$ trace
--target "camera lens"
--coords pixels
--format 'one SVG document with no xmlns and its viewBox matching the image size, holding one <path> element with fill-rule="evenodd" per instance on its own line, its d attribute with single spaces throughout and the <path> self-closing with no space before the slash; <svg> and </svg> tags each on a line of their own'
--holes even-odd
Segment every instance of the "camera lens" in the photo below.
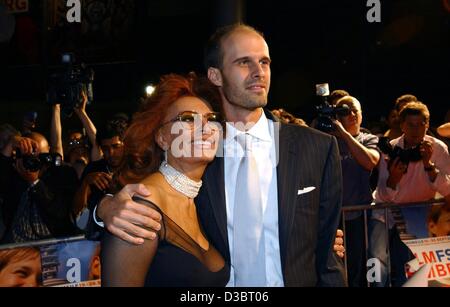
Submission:
<svg viewBox="0 0 450 307">
<path fill-rule="evenodd" d="M 22 161 L 23 165 L 25 169 L 31 172 L 35 172 L 41 169 L 41 163 L 39 159 L 39 158 L 29 155 L 27 156 L 23 156 Z"/>
</svg>

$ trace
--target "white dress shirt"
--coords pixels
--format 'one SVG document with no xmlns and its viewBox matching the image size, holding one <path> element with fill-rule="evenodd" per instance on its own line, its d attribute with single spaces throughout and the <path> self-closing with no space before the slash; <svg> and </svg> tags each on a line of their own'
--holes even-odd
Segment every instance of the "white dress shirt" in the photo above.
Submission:
<svg viewBox="0 0 450 307">
<path fill-rule="evenodd" d="M 277 165 L 274 126 L 273 122 L 267 119 L 263 112 L 262 115 L 256 124 L 250 129 L 246 131 L 251 137 L 251 144 L 252 152 L 255 158 L 260 176 L 260 181 L 263 216 L 263 229 L 265 240 L 266 286 L 277 287 L 284 286 L 281 266 L 279 240 L 278 215 L 277 178 Z M 225 189 L 226 201 L 227 223 L 228 236 L 231 259 L 231 263 L 230 280 L 227 286 L 234 286 L 233 249 L 233 217 L 235 197 L 236 181 L 239 165 L 244 152 L 241 146 L 236 141 L 236 135 L 244 133 L 227 122 L 226 131 L 226 137 L 224 143 L 224 149 L 225 153 L 224 162 Z"/>
</svg>

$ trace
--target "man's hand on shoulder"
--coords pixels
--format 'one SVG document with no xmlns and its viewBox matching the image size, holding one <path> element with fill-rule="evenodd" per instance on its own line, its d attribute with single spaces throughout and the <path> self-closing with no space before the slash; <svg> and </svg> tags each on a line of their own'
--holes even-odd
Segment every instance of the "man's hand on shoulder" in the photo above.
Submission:
<svg viewBox="0 0 450 307">
<path fill-rule="evenodd" d="M 156 232 L 160 230 L 161 226 L 160 222 L 162 217 L 156 210 L 148 206 L 136 202 L 132 200 L 133 195 L 140 196 L 144 198 L 150 196 L 150 193 L 143 184 L 128 184 L 112 197 L 110 196 L 104 197 L 98 206 L 97 211 L 98 216 L 103 220 L 107 229 L 114 235 L 132 244 L 143 244 L 145 239 L 153 240 L 157 237 Z"/>
</svg>

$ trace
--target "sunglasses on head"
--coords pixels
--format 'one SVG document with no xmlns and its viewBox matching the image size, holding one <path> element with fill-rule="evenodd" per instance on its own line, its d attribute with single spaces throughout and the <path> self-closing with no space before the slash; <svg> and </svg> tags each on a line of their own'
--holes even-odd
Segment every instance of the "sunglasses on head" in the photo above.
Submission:
<svg viewBox="0 0 450 307">
<path fill-rule="evenodd" d="M 169 123 L 178 122 L 190 123 L 194 123 L 195 119 L 201 116 L 209 123 L 214 123 L 219 124 L 222 122 L 222 118 L 219 112 L 212 112 L 204 114 L 203 115 L 198 113 L 194 111 L 183 111 L 178 114 L 175 118 L 162 124 L 161 126 L 163 126 Z"/>
</svg>

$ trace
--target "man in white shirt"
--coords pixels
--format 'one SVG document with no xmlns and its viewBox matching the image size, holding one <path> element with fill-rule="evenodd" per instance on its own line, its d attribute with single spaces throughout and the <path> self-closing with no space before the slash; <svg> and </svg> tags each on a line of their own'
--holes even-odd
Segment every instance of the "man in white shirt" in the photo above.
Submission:
<svg viewBox="0 0 450 307">
<path fill-rule="evenodd" d="M 420 102 L 408 102 L 401 110 L 399 116 L 403 136 L 389 142 L 392 147 L 398 146 L 404 150 L 410 150 L 409 159 L 398 156 L 389 158 L 385 153 L 379 163 L 379 177 L 377 187 L 374 194 L 375 203 L 413 203 L 431 200 L 439 195 L 448 198 L 450 194 L 450 158 L 447 146 L 441 141 L 426 134 L 429 127 L 430 114 L 426 105 Z M 371 220 L 370 251 L 371 257 L 378 258 L 384 266 L 384 280 L 380 283 L 384 286 L 387 282 L 387 264 L 385 215 L 384 210 L 373 210 Z M 393 217 L 389 214 L 389 228 L 393 227 Z M 416 148 L 416 154 L 414 154 L 414 148 Z"/>
<path fill-rule="evenodd" d="M 407 163 L 398 157 L 392 161 L 387 161 L 385 154 L 381 162 L 379 168 L 380 173 L 377 188 L 374 194 L 375 202 L 385 202 L 402 203 L 426 201 L 432 199 L 438 193 L 442 196 L 447 196 L 450 192 L 450 158 L 447 146 L 441 141 L 426 134 L 429 127 L 429 112 L 427 107 L 423 103 L 417 102 L 411 102 L 404 106 L 400 113 L 400 121 L 403 135 L 400 137 L 391 141 L 393 147 L 397 146 L 403 149 L 411 149 L 417 146 L 420 153 L 420 160 Z"/>
</svg>

